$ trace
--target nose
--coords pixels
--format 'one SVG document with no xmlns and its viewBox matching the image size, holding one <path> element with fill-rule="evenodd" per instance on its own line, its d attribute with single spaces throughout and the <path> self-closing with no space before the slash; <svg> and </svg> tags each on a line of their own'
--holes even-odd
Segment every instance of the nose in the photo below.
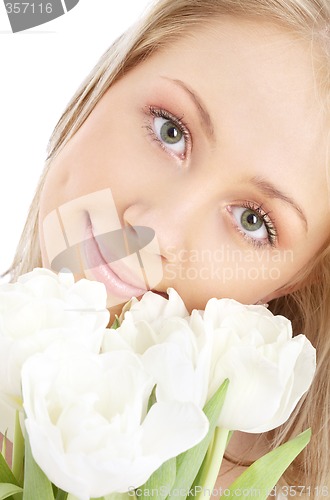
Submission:
<svg viewBox="0 0 330 500">
<path fill-rule="evenodd" d="M 162 193 L 159 197 L 154 196 L 149 199 L 137 202 L 129 206 L 124 212 L 123 217 L 126 225 L 135 226 L 143 226 L 152 229 L 155 233 L 159 248 L 160 255 L 167 260 L 172 260 L 176 252 L 192 245 L 197 236 L 196 228 L 202 222 L 204 210 L 199 187 L 199 190 L 184 190 L 173 189 L 170 194 Z"/>
</svg>

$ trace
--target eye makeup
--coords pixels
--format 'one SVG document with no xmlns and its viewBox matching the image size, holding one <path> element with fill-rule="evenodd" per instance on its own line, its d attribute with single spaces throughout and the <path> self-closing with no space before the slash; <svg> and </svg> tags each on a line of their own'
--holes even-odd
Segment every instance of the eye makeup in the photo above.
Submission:
<svg viewBox="0 0 330 500">
<path fill-rule="evenodd" d="M 152 140 L 156 141 L 163 150 L 172 156 L 175 156 L 181 160 L 185 160 L 192 149 L 192 137 L 188 126 L 184 120 L 183 116 L 181 117 L 176 116 L 165 109 L 152 106 L 148 106 L 147 110 L 144 110 L 148 117 L 148 121 L 144 127 L 145 127 Z M 183 139 L 184 145 L 182 152 L 177 152 L 169 146 L 173 145 L 173 142 L 166 142 L 166 137 L 161 135 L 157 130 L 155 126 L 155 120 L 156 118 L 164 119 L 164 124 L 168 124 L 168 129 L 179 134 Z"/>
<path fill-rule="evenodd" d="M 246 240 L 258 248 L 268 246 L 275 247 L 277 242 L 277 230 L 274 219 L 270 217 L 271 211 L 267 212 L 261 207 L 263 206 L 250 201 L 240 202 L 226 207 L 227 211 L 231 216 L 233 224 Z M 265 237 L 253 237 L 254 233 L 262 232 L 261 229 L 265 233 Z M 243 226 L 244 223 L 247 225 L 253 226 L 253 224 L 260 224 L 255 228 L 251 228 L 251 230 Z M 236 216 L 235 209 L 241 209 L 240 220 Z M 250 214 L 246 217 L 242 216 L 247 213 Z M 249 216 L 251 220 L 250 224 L 247 224 L 249 221 Z"/>
</svg>

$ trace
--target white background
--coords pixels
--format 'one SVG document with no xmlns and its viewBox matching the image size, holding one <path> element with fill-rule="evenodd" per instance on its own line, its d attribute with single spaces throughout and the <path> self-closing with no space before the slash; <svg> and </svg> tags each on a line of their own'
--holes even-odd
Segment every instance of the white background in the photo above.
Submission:
<svg viewBox="0 0 330 500">
<path fill-rule="evenodd" d="M 6 270 L 11 263 L 39 177 L 43 168 L 48 140 L 56 123 L 69 100 L 79 85 L 114 39 L 135 21 L 151 2 L 147 0 L 80 0 L 77 6 L 66 14 L 50 22 L 13 35 L 3 2 L 0 0 L 0 205 L 1 229 L 0 252 L 0 274 Z"/>
</svg>

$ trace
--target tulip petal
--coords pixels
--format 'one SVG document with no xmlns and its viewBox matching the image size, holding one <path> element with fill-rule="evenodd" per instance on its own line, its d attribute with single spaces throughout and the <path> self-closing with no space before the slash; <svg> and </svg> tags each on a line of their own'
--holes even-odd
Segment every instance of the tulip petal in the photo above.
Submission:
<svg viewBox="0 0 330 500">
<path fill-rule="evenodd" d="M 204 438 L 208 430 L 208 420 L 202 410 L 192 403 L 188 402 L 184 403 L 172 401 L 169 403 L 157 403 L 152 406 L 144 421 L 142 426 L 143 434 L 141 444 L 145 454 L 159 456 L 162 460 L 173 457 L 186 450 L 192 447 Z"/>
</svg>

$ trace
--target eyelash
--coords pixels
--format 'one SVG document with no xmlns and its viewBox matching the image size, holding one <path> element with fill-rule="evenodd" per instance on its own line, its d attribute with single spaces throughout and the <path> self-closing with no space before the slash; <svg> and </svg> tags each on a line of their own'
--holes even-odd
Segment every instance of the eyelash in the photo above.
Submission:
<svg viewBox="0 0 330 500">
<path fill-rule="evenodd" d="M 192 137 L 187 124 L 183 121 L 183 116 L 180 118 L 176 116 L 164 109 L 151 106 L 149 106 L 147 110 L 148 116 L 156 117 L 166 119 L 172 122 L 180 130 L 183 135 L 185 142 L 185 153 L 179 156 L 174 154 L 169 148 L 166 148 L 166 146 L 156 134 L 151 124 L 149 123 L 145 126 L 152 139 L 156 141 L 162 148 L 165 152 L 182 160 L 186 159 L 187 150 L 192 150 Z"/>
<path fill-rule="evenodd" d="M 251 237 L 250 237 L 245 233 L 235 224 L 238 231 L 243 237 L 246 240 L 256 248 L 261 248 L 268 245 L 275 247 L 277 240 L 277 231 L 274 219 L 269 217 L 270 212 L 265 212 L 262 207 L 262 205 L 257 205 L 249 201 L 245 201 L 239 206 L 253 211 L 263 220 L 268 234 L 268 242 L 266 243 Z M 185 153 L 179 159 L 185 159 L 187 151 L 192 149 L 192 137 L 188 125 L 184 122 L 183 117 L 179 118 L 163 108 L 158 108 L 150 105 L 147 109 L 147 113 L 148 117 L 157 117 L 166 119 L 172 122 L 175 126 L 179 128 L 183 135 L 185 142 Z M 179 157 L 170 151 L 156 134 L 149 120 L 145 127 L 153 140 L 157 142 L 163 150 L 172 156 Z"/>
<path fill-rule="evenodd" d="M 276 247 L 277 239 L 278 235 L 274 219 L 269 216 L 270 212 L 265 212 L 262 207 L 262 205 L 257 205 L 249 201 L 246 201 L 239 205 L 239 206 L 255 212 L 263 221 L 265 225 L 268 235 L 268 242 L 264 242 L 256 239 L 249 236 L 244 232 L 235 224 L 239 233 L 241 233 L 245 239 L 257 248 L 261 248 L 268 245 L 272 247 Z"/>
</svg>

